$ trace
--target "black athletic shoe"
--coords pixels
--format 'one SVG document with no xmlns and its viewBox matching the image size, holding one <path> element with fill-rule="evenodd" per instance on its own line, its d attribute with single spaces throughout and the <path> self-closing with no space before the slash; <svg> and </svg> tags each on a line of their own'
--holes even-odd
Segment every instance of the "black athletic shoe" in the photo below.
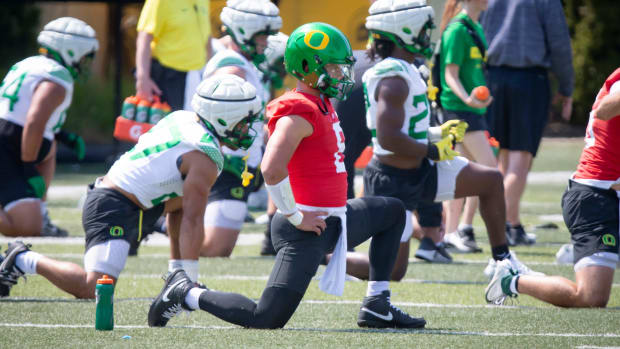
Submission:
<svg viewBox="0 0 620 349">
<path fill-rule="evenodd" d="M 357 323 L 359 327 L 380 328 L 423 328 L 427 322 L 422 318 L 416 318 L 412 317 L 397 307 L 390 303 L 390 291 L 387 290 L 376 296 L 365 297 L 362 304 L 358 317 Z"/>
<path fill-rule="evenodd" d="M 52 223 L 48 213 L 46 211 L 43 216 L 43 223 L 41 233 L 40 235 L 44 237 L 66 237 L 69 235 L 68 231 Z"/>
<path fill-rule="evenodd" d="M 24 273 L 21 269 L 17 267 L 15 263 L 16 257 L 19 254 L 30 250 L 31 245 L 27 245 L 20 241 L 9 243 L 8 248 L 7 249 L 0 264 L 0 296 L 4 297 L 9 295 L 11 287 L 17 283 L 20 276 L 25 278 Z"/>
<path fill-rule="evenodd" d="M 160 293 L 151 304 L 148 315 L 148 323 L 150 327 L 164 327 L 171 318 L 179 314 L 184 310 L 191 311 L 184 303 L 185 297 L 190 290 L 197 286 L 189 278 L 183 269 L 177 269 L 168 275 L 165 281 L 164 287 Z"/>
<path fill-rule="evenodd" d="M 526 233 L 522 225 L 520 224 L 516 226 L 507 225 L 507 237 L 509 237 L 509 241 L 510 246 L 522 245 L 529 246 L 535 244 L 536 240 L 535 238 Z"/>
</svg>

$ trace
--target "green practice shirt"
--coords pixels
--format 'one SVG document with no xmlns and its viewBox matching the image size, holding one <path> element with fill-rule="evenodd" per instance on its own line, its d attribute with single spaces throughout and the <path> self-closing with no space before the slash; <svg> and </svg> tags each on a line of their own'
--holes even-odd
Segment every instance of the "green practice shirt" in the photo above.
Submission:
<svg viewBox="0 0 620 349">
<path fill-rule="evenodd" d="M 470 24 L 478 34 L 486 48 L 488 47 L 482 27 L 478 22 L 474 22 L 465 13 L 459 13 L 448 26 L 442 35 L 441 40 L 440 56 L 441 82 L 442 89 L 440 98 L 442 107 L 447 110 L 472 112 L 483 115 L 486 111 L 486 108 L 479 109 L 468 106 L 457 96 L 453 92 L 446 82 L 445 77 L 446 64 L 455 64 L 459 66 L 459 79 L 469 95 L 473 89 L 478 86 L 486 85 L 486 83 L 482 66 L 483 61 L 482 54 L 464 25 L 458 21 L 462 18 Z"/>
</svg>

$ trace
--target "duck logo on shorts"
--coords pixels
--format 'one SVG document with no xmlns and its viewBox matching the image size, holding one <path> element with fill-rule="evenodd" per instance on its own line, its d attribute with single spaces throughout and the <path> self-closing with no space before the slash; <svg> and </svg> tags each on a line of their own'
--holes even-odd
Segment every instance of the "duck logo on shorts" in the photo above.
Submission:
<svg viewBox="0 0 620 349">
<path fill-rule="evenodd" d="M 604 245 L 609 246 L 616 246 L 616 241 L 615 237 L 611 234 L 606 234 L 602 236 L 602 241 Z"/>
<path fill-rule="evenodd" d="M 118 226 L 115 226 L 111 227 L 109 232 L 111 236 L 115 237 L 119 237 L 124 235 L 124 230 L 122 227 Z"/>
</svg>

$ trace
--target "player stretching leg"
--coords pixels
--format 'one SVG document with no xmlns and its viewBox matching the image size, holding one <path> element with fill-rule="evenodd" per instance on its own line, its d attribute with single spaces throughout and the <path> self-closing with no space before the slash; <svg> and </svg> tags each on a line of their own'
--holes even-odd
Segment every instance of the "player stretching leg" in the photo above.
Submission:
<svg viewBox="0 0 620 349">
<path fill-rule="evenodd" d="M 557 306 L 566 307 L 605 307 L 610 295 L 614 274 L 619 257 L 620 173 L 620 92 L 620 67 L 607 78 L 594 103 L 586 131 L 585 144 L 577 170 L 569 181 L 568 188 L 562 198 L 564 220 L 570 232 L 574 249 L 574 266 L 576 282 L 559 276 L 537 277 L 529 275 L 523 275 L 506 263 L 499 263 L 492 280 L 487 288 L 486 301 L 501 305 L 509 297 L 516 297 L 520 292 Z"/>
<path fill-rule="evenodd" d="M 390 303 L 389 280 L 405 221 L 404 209 L 399 200 L 388 198 L 368 198 L 347 200 L 347 178 L 343 159 L 344 141 L 338 118 L 328 97 L 345 98 L 353 85 L 351 69 L 354 62 L 350 45 L 346 37 L 335 27 L 322 23 L 310 23 L 297 28 L 289 38 L 285 53 L 286 70 L 298 79 L 297 89 L 271 102 L 267 108 L 270 136 L 261 166 L 270 196 L 279 209 L 272 222 L 272 240 L 277 253 L 274 266 L 266 286 L 258 303 L 238 294 L 196 288 L 181 269 L 170 274 L 160 294 L 151 305 L 148 320 L 149 326 L 165 326 L 170 318 L 183 308 L 190 310 L 201 309 L 223 320 L 249 328 L 282 328 L 294 313 L 318 268 L 320 261 L 328 251 L 334 249 L 334 255 L 320 283 L 322 289 L 333 294 L 341 294 L 344 287 L 347 247 L 353 247 L 372 237 L 370 248 L 370 282 L 358 318 L 358 326 L 416 328 L 425 326 L 424 319 L 413 318 Z"/>
<path fill-rule="evenodd" d="M 84 206 L 82 219 L 86 241 L 86 251 L 84 257 L 84 269 L 73 263 L 54 260 L 29 250 L 29 246 L 20 242 L 10 243 L 0 267 L 0 296 L 6 296 L 19 277 L 25 274 L 40 274 L 61 289 L 79 298 L 93 298 L 96 280 L 106 273 L 116 281 L 126 262 L 131 242 L 144 237 L 143 227 L 151 227 L 157 218 L 166 211 L 171 248 L 171 260 L 177 260 L 195 282 L 198 274 L 198 258 L 204 234 L 202 221 L 209 191 L 223 167 L 223 157 L 220 151 L 220 144 L 226 144 L 230 147 L 249 148 L 253 139 L 247 134 L 252 122 L 257 118 L 262 106 L 253 86 L 235 75 L 222 74 L 202 82 L 193 97 L 192 104 L 195 112 L 179 111 L 172 113 L 160 121 L 147 133 L 141 136 L 137 144 L 117 160 L 105 176 L 97 179 L 89 188 Z"/>
</svg>

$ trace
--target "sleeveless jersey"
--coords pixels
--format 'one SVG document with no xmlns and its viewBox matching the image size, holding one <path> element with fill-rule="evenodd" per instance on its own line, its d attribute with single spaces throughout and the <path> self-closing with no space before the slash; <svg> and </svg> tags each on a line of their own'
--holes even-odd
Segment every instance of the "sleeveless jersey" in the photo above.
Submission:
<svg viewBox="0 0 620 349">
<path fill-rule="evenodd" d="M 580 162 L 574 175 L 573 179 L 581 183 L 605 189 L 609 189 L 614 183 L 620 183 L 620 116 L 617 116 L 610 120 L 605 121 L 595 118 L 593 112 L 598 106 L 603 98 L 609 94 L 612 86 L 620 80 L 620 68 L 618 68 L 608 77 L 598 94 L 595 101 L 590 115 L 585 137 L 585 146 L 580 158 Z M 620 93 L 619 90 L 613 93 Z"/>
<path fill-rule="evenodd" d="M 124 154 L 114 163 L 107 176 L 115 185 L 128 192 L 134 194 L 143 206 L 148 209 L 172 198 L 183 196 L 183 179 L 177 164 L 178 159 L 184 154 L 196 150 L 203 151 L 217 166 L 219 175 L 223 167 L 223 159 L 217 138 L 211 134 L 198 118 L 194 112 L 184 111 L 176 111 L 167 116 L 159 122 L 148 132 L 141 136 L 134 148 Z"/>
<path fill-rule="evenodd" d="M 208 62 L 203 73 L 203 80 L 218 69 L 228 66 L 233 66 L 241 68 L 245 73 L 245 80 L 252 84 L 256 89 L 257 96 L 262 99 L 264 107 L 266 99 L 264 99 L 266 95 L 262 81 L 262 73 L 249 61 L 242 55 L 230 49 L 219 50 Z M 264 116 L 261 111 L 260 121 L 254 122 L 252 128 L 256 134 L 255 141 L 247 151 L 242 149 L 232 150 L 224 146 L 221 151 L 228 155 L 243 157 L 249 153 L 248 166 L 257 168 L 262 158 L 263 121 Z"/>
<path fill-rule="evenodd" d="M 63 66 L 54 60 L 43 56 L 34 56 L 25 59 L 12 66 L 0 86 L 0 118 L 19 125 L 23 127 L 26 121 L 27 115 L 35 89 L 42 80 L 48 80 L 60 85 L 65 88 L 66 92 L 63 102 L 53 111 L 45 127 L 43 137 L 51 141 L 54 139 L 54 134 L 60 130 L 66 119 L 66 109 L 70 106 L 72 99 L 74 81 L 69 71 Z"/>
<path fill-rule="evenodd" d="M 401 130 L 405 134 L 421 143 L 427 144 L 427 132 L 430 125 L 430 110 L 427 98 L 427 87 L 416 67 L 403 60 L 389 57 L 379 62 L 365 72 L 362 78 L 365 97 L 367 126 L 370 130 L 372 135 L 373 148 L 374 154 L 383 155 L 393 154 L 392 152 L 382 148 L 378 141 L 376 132 L 377 118 L 377 102 L 374 96 L 379 83 L 382 79 L 390 77 L 400 77 L 406 81 L 409 89 L 407 99 L 404 105 L 405 117 Z"/>
<path fill-rule="evenodd" d="M 281 116 L 296 115 L 302 117 L 312 125 L 313 133 L 309 136 L 302 139 L 295 151 L 288 165 L 289 177 L 296 203 L 307 206 L 331 208 L 342 207 L 346 205 L 347 195 L 347 174 L 344 163 L 344 135 L 337 115 L 328 99 L 323 103 L 319 97 L 294 91 L 285 94 L 269 103 L 267 107 L 268 127 L 271 135 L 274 131 L 277 121 Z"/>
</svg>

